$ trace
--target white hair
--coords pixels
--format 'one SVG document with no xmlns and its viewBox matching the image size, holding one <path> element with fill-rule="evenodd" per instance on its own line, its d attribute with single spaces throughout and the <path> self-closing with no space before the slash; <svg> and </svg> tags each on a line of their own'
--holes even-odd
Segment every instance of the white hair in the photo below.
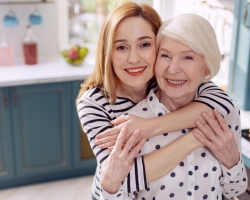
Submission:
<svg viewBox="0 0 250 200">
<path fill-rule="evenodd" d="M 206 66 L 209 72 L 209 76 L 205 77 L 203 82 L 206 82 L 212 79 L 218 72 L 220 68 L 221 55 L 214 30 L 209 22 L 201 16 L 194 14 L 186 13 L 188 14 L 182 14 L 165 21 L 162 25 L 158 32 L 156 40 L 157 46 L 159 50 L 160 43 L 163 37 L 169 37 L 182 43 L 188 46 L 198 54 L 203 55 Z"/>
</svg>

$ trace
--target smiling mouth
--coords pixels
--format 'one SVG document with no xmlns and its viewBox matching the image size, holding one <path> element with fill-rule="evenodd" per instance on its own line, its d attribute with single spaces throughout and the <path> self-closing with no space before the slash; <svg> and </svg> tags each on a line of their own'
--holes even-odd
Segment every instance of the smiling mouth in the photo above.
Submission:
<svg viewBox="0 0 250 200">
<path fill-rule="evenodd" d="M 136 67 L 138 68 L 133 68 L 125 69 L 126 72 L 131 76 L 138 76 L 142 74 L 146 68 L 147 67 Z"/>
<path fill-rule="evenodd" d="M 143 71 L 145 68 L 146 67 L 141 67 L 141 68 L 127 69 L 125 70 L 128 71 L 130 73 L 135 73 Z"/>
<path fill-rule="evenodd" d="M 167 79 L 168 82 L 175 85 L 180 85 L 186 82 L 186 80 L 175 80 Z"/>
</svg>

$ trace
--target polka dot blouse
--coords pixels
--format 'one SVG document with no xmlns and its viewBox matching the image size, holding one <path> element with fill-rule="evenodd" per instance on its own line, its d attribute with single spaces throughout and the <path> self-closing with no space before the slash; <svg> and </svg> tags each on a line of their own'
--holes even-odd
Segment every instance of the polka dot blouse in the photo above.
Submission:
<svg viewBox="0 0 250 200">
<path fill-rule="evenodd" d="M 135 106 L 136 104 L 129 99 L 118 97 L 115 104 L 111 105 L 104 97 L 100 89 L 98 88 L 91 88 L 82 95 L 77 104 L 78 114 L 83 129 L 88 138 L 90 145 L 97 160 L 97 167 L 92 186 L 92 196 L 98 200 L 101 199 L 135 199 L 140 196 L 137 191 L 143 191 L 152 192 L 151 184 L 147 185 L 143 157 L 147 148 L 141 152 L 135 160 L 134 166 L 122 185 L 121 190 L 117 194 L 111 195 L 107 194 L 100 186 L 99 179 L 100 181 L 100 168 L 103 162 L 109 155 L 109 151 L 106 149 L 101 149 L 94 144 L 95 138 L 96 135 L 112 127 L 110 121 L 120 116 Z M 209 82 L 201 85 L 197 90 L 197 95 L 194 101 L 198 101 L 212 108 L 216 108 L 225 116 L 233 109 L 233 105 L 228 96 L 213 83 Z M 157 144 L 153 144 L 152 151 L 161 148 L 163 144 L 159 143 Z M 158 187 L 163 189 L 159 191 L 168 191 L 169 185 L 163 184 Z M 168 141 L 168 136 L 171 136 L 171 133 L 166 133 L 161 136 Z M 142 112 L 150 112 L 150 107 L 143 107 L 142 108 Z M 159 116 L 166 113 L 164 109 L 152 117 Z M 153 96 L 148 96 L 147 101 L 154 102 Z M 181 130 L 181 134 L 185 134 L 188 130 Z M 151 144 L 151 138 L 146 142 Z M 187 167 L 185 161 L 183 161 L 184 167 Z M 147 196 L 140 198 L 149 199 Z M 185 182 L 177 184 L 181 185 Z M 144 111 L 145 108 L 149 111 Z"/>
<path fill-rule="evenodd" d="M 244 165 L 241 159 L 233 168 L 229 170 L 223 166 L 211 152 L 205 147 L 200 147 L 187 156 L 188 157 L 181 162 L 169 174 L 162 178 L 147 185 L 146 189 L 133 192 L 134 197 L 129 197 L 125 194 L 129 191 L 120 191 L 114 195 L 110 195 L 106 193 L 103 196 L 104 199 L 119 199 L 116 194 L 121 194 L 120 199 L 134 199 L 153 200 L 151 199 L 160 200 L 165 199 L 186 200 L 199 200 L 206 199 L 211 200 L 222 199 L 222 193 L 229 199 L 234 197 L 242 193 L 246 190 L 247 178 Z M 153 90 L 151 90 L 146 100 L 142 101 L 129 111 L 127 112 L 145 118 L 151 118 L 169 113 L 169 112 L 164 105 L 160 103 Z M 152 137 L 145 143 L 138 156 L 141 156 L 157 150 L 170 143 L 187 133 L 190 129 L 184 129 L 182 130 Z M 239 147 L 241 153 L 240 136 L 240 122 L 239 109 L 235 106 L 225 118 L 227 122 L 231 127 L 234 133 L 236 141 Z"/>
</svg>

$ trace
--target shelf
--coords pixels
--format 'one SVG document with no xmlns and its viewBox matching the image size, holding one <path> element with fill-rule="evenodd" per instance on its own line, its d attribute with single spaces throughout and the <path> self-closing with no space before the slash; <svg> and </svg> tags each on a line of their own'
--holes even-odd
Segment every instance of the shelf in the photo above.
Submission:
<svg viewBox="0 0 250 200">
<path fill-rule="evenodd" d="M 14 1 L 16 0 L 10 1 L 2 1 L 0 0 L 0 5 L 10 5 L 25 4 L 39 4 L 50 3 L 54 3 L 54 0 L 39 0 L 27 1 L 23 0 L 17 1 L 19 0 Z"/>
</svg>

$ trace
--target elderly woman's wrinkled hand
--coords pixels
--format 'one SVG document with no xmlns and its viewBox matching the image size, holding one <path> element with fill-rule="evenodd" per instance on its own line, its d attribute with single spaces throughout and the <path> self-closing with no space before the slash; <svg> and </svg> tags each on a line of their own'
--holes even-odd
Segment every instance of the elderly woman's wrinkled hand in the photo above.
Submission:
<svg viewBox="0 0 250 200">
<path fill-rule="evenodd" d="M 240 158 L 240 154 L 237 145 L 233 132 L 230 130 L 226 122 L 221 115 L 217 110 L 213 110 L 214 114 L 216 118 L 216 120 L 214 120 L 208 116 L 206 112 L 202 113 L 202 116 L 204 119 L 208 124 L 212 130 L 212 131 L 207 128 L 203 125 L 197 119 L 195 122 L 196 125 L 204 135 L 203 137 L 200 132 L 199 134 L 198 132 L 194 133 L 195 138 L 210 149 L 214 154 L 217 158 L 226 168 L 230 169 L 237 164 Z"/>
<path fill-rule="evenodd" d="M 129 115 L 123 115 L 116 119 L 112 121 L 112 125 L 118 125 L 111 129 L 109 129 L 97 135 L 95 139 L 95 144 L 99 146 L 99 148 L 103 149 L 105 148 L 109 148 L 115 145 L 116 141 L 117 138 L 123 126 L 126 125 L 127 129 L 126 134 L 124 139 L 125 143 L 131 135 L 136 129 L 140 129 L 140 134 L 137 139 L 134 143 L 134 145 L 142 138 L 144 137 L 145 133 L 151 132 L 149 131 L 151 130 L 145 126 L 149 123 L 146 123 L 146 119 L 141 118 L 131 114 L 127 114 Z"/>
<path fill-rule="evenodd" d="M 123 126 L 112 151 L 108 158 L 103 162 L 101 170 L 101 178 L 100 182 L 102 187 L 106 191 L 111 194 L 115 193 L 120 189 L 122 181 L 126 178 L 128 174 L 131 170 L 134 163 L 134 159 L 137 155 L 141 149 L 145 142 L 145 139 L 143 137 L 133 148 L 134 142 L 138 137 L 140 133 L 138 129 L 133 132 L 133 133 L 125 143 L 125 138 L 127 131 L 127 125 Z M 126 143 L 125 145 L 123 144 Z"/>
</svg>

